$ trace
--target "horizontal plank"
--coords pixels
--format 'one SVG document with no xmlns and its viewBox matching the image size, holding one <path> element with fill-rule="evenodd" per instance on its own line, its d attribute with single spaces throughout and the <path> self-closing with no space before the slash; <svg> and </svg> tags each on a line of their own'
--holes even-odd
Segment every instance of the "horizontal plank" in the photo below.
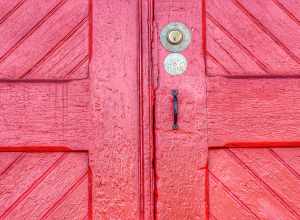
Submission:
<svg viewBox="0 0 300 220">
<path fill-rule="evenodd" d="M 271 79 L 254 78 L 242 79 L 231 79 L 220 77 L 209 77 L 207 82 L 208 88 L 208 98 L 207 102 L 208 116 L 208 142 L 209 146 L 223 146 L 229 143 L 252 142 L 295 142 L 299 141 L 300 130 L 299 126 L 300 120 L 300 79 L 285 79 L 281 78 Z"/>
</svg>

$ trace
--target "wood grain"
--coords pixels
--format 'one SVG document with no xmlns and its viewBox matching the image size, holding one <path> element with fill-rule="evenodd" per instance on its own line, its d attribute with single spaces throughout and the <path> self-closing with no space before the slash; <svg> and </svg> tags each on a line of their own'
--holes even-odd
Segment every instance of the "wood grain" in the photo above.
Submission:
<svg viewBox="0 0 300 220">
<path fill-rule="evenodd" d="M 275 79 L 247 78 L 249 79 L 228 79 L 220 77 L 213 77 L 208 79 L 208 128 L 209 138 L 208 140 L 209 146 L 223 146 L 228 143 L 241 142 L 285 142 L 298 141 L 300 132 L 299 125 L 299 109 L 300 101 L 299 97 L 300 89 L 299 91 L 300 80 L 292 78 L 288 79 L 279 78 Z"/>
<path fill-rule="evenodd" d="M 4 174 L 1 175 L 0 183 L 1 187 L 0 208 L 0 216 L 4 219 L 41 219 L 53 213 L 55 209 L 59 208 L 62 215 L 67 219 L 72 219 L 72 212 L 68 203 L 74 204 L 73 207 L 77 207 L 77 220 L 81 215 L 82 219 L 88 212 L 88 192 L 89 188 L 87 183 L 88 160 L 86 153 L 72 153 L 23 153 L 23 157 L 20 161 L 15 161 L 12 168 Z M 75 190 L 78 186 L 73 184 L 82 179 L 86 181 L 81 185 L 84 187 L 77 191 Z M 82 198 L 79 204 L 75 197 Z M 17 153 L 0 153 L 6 155 Z M 73 187 L 75 189 L 72 191 L 68 190 Z M 7 160 L 10 160 L 8 155 Z"/>
<path fill-rule="evenodd" d="M 202 19 L 202 6 L 201 1 L 166 1 L 157 1 L 154 9 L 156 26 L 157 25 L 155 34 L 156 40 L 154 51 L 154 62 L 157 63 L 155 99 L 155 109 L 156 161 L 157 189 L 157 219 L 206 219 L 205 194 L 205 168 L 207 157 L 206 132 L 206 112 L 205 108 L 206 102 L 204 64 L 204 59 L 202 59 Z M 168 53 L 162 46 L 158 40 L 160 32 L 164 25 L 176 21 L 183 21 L 191 31 L 192 37 L 192 41 L 189 47 L 182 54 L 188 59 L 188 70 L 181 76 L 173 77 L 166 73 L 163 66 L 163 62 Z M 178 130 L 172 131 L 173 117 L 171 89 L 178 89 L 179 109 Z"/>
<path fill-rule="evenodd" d="M 210 76 L 259 76 L 298 76 L 300 68 L 300 40 L 299 15 L 299 10 L 294 10 L 300 5 L 295 1 L 262 1 L 230 0 L 232 1 L 211 0 L 207 2 L 206 14 L 207 16 L 207 74 Z"/>
<path fill-rule="evenodd" d="M 268 219 L 272 218 L 295 219 L 299 219 L 299 189 L 300 179 L 293 175 L 283 163 L 277 160 L 271 152 L 273 150 L 266 148 L 249 149 L 245 148 L 237 148 L 229 149 L 214 149 L 209 151 L 210 193 L 210 213 L 217 219 Z M 278 150 L 286 150 L 299 153 L 299 148 L 288 148 L 282 149 L 278 148 Z M 297 156 L 292 158 L 296 159 Z"/>
<path fill-rule="evenodd" d="M 83 0 L 75 1 L 61 0 L 63 1 L 54 0 L 43 2 L 34 0 L 16 2 L 15 6 L 12 10 L 6 2 L 9 15 L 2 19 L 0 29 L 1 35 L 0 48 L 0 80 L 58 80 L 83 79 L 88 77 L 87 57 L 89 52 L 88 45 L 89 22 L 88 17 L 89 12 L 88 5 L 88 1 Z"/>
</svg>

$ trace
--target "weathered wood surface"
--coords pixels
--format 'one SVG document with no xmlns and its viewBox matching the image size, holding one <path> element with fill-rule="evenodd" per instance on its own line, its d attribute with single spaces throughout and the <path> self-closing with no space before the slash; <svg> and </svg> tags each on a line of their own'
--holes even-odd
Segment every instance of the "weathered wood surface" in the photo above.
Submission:
<svg viewBox="0 0 300 220">
<path fill-rule="evenodd" d="M 0 0 L 0 31 L 1 35 L 0 48 L 0 80 L 70 80 L 88 78 L 88 68 L 89 50 L 88 45 L 89 17 L 89 2 L 86 0 L 69 1 L 65 0 L 55 0 L 39 1 L 35 0 L 21 1 L 12 0 L 10 1 Z"/>
<path fill-rule="evenodd" d="M 139 30 L 139 19 L 138 0 L 132 1 L 94 1 L 93 10 L 93 48 L 91 66 L 91 100 L 95 133 L 95 138 L 90 149 L 91 161 L 91 165 L 93 170 L 94 188 L 93 199 L 94 215 L 94 219 L 137 219 L 140 214 L 139 201 L 140 201 L 139 180 L 139 165 L 138 160 L 139 156 L 139 123 L 138 98 L 137 94 L 138 88 L 138 70 L 139 42 L 138 36 Z"/>
<path fill-rule="evenodd" d="M 8 1 L 0 0 L 0 122 L 0 216 L 9 219 L 29 219 L 30 213 L 33 219 L 76 219 L 75 215 L 86 219 L 230 219 L 234 216 L 238 219 L 273 219 L 275 214 L 284 219 L 299 219 L 299 113 L 299 20 L 300 2 L 287 0 L 227 1 L 214 0 L 208 1 L 143 1 L 139 0 L 129 1 L 42 1 L 32 0 Z M 192 43 L 184 53 L 189 63 L 187 72 L 179 77 L 171 77 L 164 71 L 163 61 L 168 52 L 159 44 L 159 32 L 164 25 L 173 21 L 181 21 L 192 29 Z M 172 89 L 179 89 L 179 127 L 177 131 L 172 130 Z"/>
<path fill-rule="evenodd" d="M 206 13 L 207 27 L 207 75 L 212 76 L 219 75 L 231 77 L 260 76 L 299 76 L 300 68 L 300 23 L 299 14 L 300 5 L 299 1 L 291 0 L 273 0 L 265 1 L 261 0 L 257 1 L 239 0 L 226 1 L 222 0 L 209 0 L 207 3 Z"/>
<path fill-rule="evenodd" d="M 299 97 L 300 91 L 300 79 L 228 79 L 215 77 L 208 80 L 208 128 L 209 138 L 208 140 L 209 146 L 222 146 L 229 143 L 238 142 L 280 142 L 299 141 L 300 130 L 299 126 L 300 114 L 300 101 Z"/>
<path fill-rule="evenodd" d="M 0 155 L 0 164 L 1 170 L 0 177 L 0 219 L 82 219 L 88 216 L 89 199 L 88 168 L 88 153 L 68 152 L 63 153 L 59 152 L 55 153 L 15 152 L 2 152 Z"/>
<path fill-rule="evenodd" d="M 188 61 L 188 70 L 181 76 L 177 77 L 173 77 L 166 73 L 163 66 L 163 61 L 168 53 L 158 42 L 154 58 L 157 60 L 158 68 L 158 79 L 156 91 L 155 114 L 156 130 L 155 128 L 156 142 L 156 163 L 157 185 L 157 219 L 205 219 L 206 212 L 205 205 L 205 168 L 207 159 L 206 130 L 206 95 L 204 63 L 202 51 L 202 24 L 201 20 L 202 8 L 201 1 L 162 1 L 156 2 L 154 10 L 157 31 L 155 34 L 157 39 L 163 26 L 174 21 L 182 21 L 191 29 L 192 35 L 192 41 L 188 49 L 183 52 Z M 179 109 L 179 127 L 178 131 L 172 130 L 173 117 L 171 89 L 178 89 Z"/>
<path fill-rule="evenodd" d="M 286 148 L 282 149 L 278 148 L 230 148 L 226 149 L 214 149 L 209 151 L 209 171 L 210 215 L 212 219 L 271 219 L 299 219 L 300 215 L 300 200 L 299 196 L 300 192 L 299 158 L 300 154 L 300 148 Z"/>
<path fill-rule="evenodd" d="M 207 24 L 206 28 L 207 38 L 206 52 L 207 88 L 208 136 L 209 155 L 208 160 L 209 183 L 207 188 L 209 196 L 209 219 L 300 219 L 299 199 L 300 189 L 299 169 L 300 165 L 299 120 L 300 101 L 298 97 L 300 92 L 299 67 L 300 44 L 299 23 L 299 10 L 300 5 L 298 1 L 273 0 L 269 1 L 249 1 L 239 0 L 225 1 L 214 0 L 207 1 L 206 16 Z"/>
</svg>

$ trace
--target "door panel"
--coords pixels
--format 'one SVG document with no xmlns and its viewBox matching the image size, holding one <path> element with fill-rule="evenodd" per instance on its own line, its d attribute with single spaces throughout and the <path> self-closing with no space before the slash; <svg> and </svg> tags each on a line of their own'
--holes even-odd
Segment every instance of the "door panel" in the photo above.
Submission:
<svg viewBox="0 0 300 220">
<path fill-rule="evenodd" d="M 217 219 L 299 219 L 300 215 L 300 202 L 299 198 L 300 190 L 300 176 L 298 172 L 299 164 L 300 148 L 248 148 L 243 148 L 211 149 L 209 152 L 209 181 L 210 203 L 210 215 Z M 298 164 L 290 164 L 289 159 L 292 161 L 298 160 Z M 284 155 L 290 155 L 288 160 Z"/>
<path fill-rule="evenodd" d="M 88 0 L 68 1 L 64 0 L 62 1 L 52 0 L 48 1 L 28 0 L 29 1 L 2 1 L 1 6 L 3 13 L 0 19 L 0 30 L 1 34 L 0 47 L 0 80 L 67 80 L 82 79 L 88 77 L 88 62 L 89 56 L 88 39 L 89 26 L 88 11 Z M 13 7 L 12 2 L 15 2 Z"/>
<path fill-rule="evenodd" d="M 207 22 L 207 74 L 211 76 L 244 77 L 245 76 L 299 76 L 300 64 L 300 46 L 299 11 L 294 10 L 300 5 L 297 1 L 279 1 L 275 0 L 271 1 L 250 1 L 244 0 L 240 1 L 208 0 L 206 14 Z"/>
<path fill-rule="evenodd" d="M 1 184 L 0 210 L 0 219 L 82 219 L 89 216 L 89 184 L 88 157 L 87 153 L 71 152 L 56 152 L 50 153 L 28 152 L 8 152 L 10 153 L 0 152 L 1 171 L 0 186 Z"/>
</svg>

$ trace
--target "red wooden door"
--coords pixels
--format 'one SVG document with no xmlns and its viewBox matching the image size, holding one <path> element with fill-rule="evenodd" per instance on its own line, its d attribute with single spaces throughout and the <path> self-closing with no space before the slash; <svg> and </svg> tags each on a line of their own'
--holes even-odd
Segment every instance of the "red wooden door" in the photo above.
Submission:
<svg viewBox="0 0 300 220">
<path fill-rule="evenodd" d="M 269 219 L 300 219 L 300 110 L 299 88 L 300 60 L 300 3 L 295 0 L 248 1 L 244 0 L 192 0 L 188 1 L 150 0 L 111 1 L 81 0 L 14 0 L 10 1 L 0 0 L 0 219 L 194 219 Z M 173 47 L 180 47 L 190 32 L 191 40 L 187 48 L 179 48 L 174 57 L 181 62 L 167 62 L 166 58 L 173 53 L 160 42 L 167 39 L 159 37 L 165 26 L 174 22 L 183 23 L 187 29 L 183 36 L 183 41 Z M 175 101 L 171 94 L 172 90 L 178 90 L 178 129 L 173 129 Z"/>
</svg>

